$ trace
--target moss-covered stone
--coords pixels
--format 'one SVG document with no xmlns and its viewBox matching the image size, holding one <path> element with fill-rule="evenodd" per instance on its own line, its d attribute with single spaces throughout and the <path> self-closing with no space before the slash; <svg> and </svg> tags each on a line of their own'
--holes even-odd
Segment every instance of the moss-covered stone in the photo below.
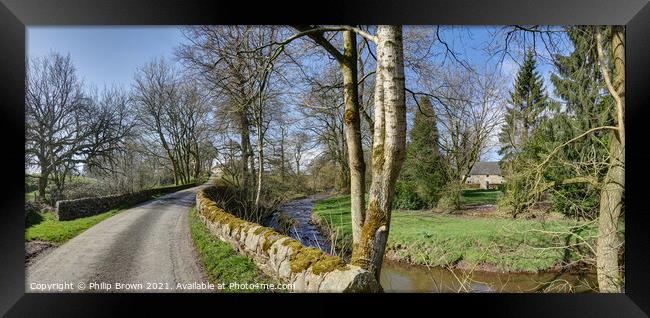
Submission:
<svg viewBox="0 0 650 318">
<path fill-rule="evenodd" d="M 290 257 L 291 267 L 291 272 L 296 273 L 301 272 L 309 268 L 313 263 L 317 262 L 321 258 L 324 253 L 317 248 L 313 247 L 304 247 L 300 246 L 303 247 L 292 253 Z"/>
<path fill-rule="evenodd" d="M 320 256 L 320 259 L 313 263 L 311 267 L 312 272 L 317 275 L 320 275 L 337 269 L 342 270 L 346 269 L 346 264 L 340 257 L 328 255 Z"/>
<path fill-rule="evenodd" d="M 268 229 L 262 234 L 264 238 L 264 242 L 262 246 L 262 250 L 268 254 L 268 251 L 273 244 L 274 243 L 279 239 L 282 238 L 280 234 L 270 229 Z"/>
<path fill-rule="evenodd" d="M 286 246 L 291 248 L 295 250 L 302 248 L 304 246 L 294 239 L 289 239 L 282 242 L 283 247 L 284 246 Z"/>
</svg>

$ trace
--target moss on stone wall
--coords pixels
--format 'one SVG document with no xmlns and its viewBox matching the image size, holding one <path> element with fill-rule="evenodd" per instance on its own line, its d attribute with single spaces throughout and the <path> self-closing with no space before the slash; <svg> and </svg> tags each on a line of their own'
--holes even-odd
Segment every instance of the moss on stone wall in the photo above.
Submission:
<svg viewBox="0 0 650 318">
<path fill-rule="evenodd" d="M 290 256 L 290 267 L 292 272 L 297 273 L 307 270 L 312 264 L 319 260 L 322 253 L 318 248 L 312 247 L 303 247 L 301 244 L 301 247 L 293 250 Z"/>
<path fill-rule="evenodd" d="M 283 236 L 269 228 L 266 228 L 266 229 L 262 234 L 264 238 L 264 242 L 262 246 L 263 251 L 268 254 L 268 251 L 271 246 L 278 240 L 282 238 Z"/>
<path fill-rule="evenodd" d="M 348 268 L 346 264 L 340 257 L 329 255 L 325 255 L 320 257 L 320 259 L 313 263 L 311 267 L 313 273 L 317 275 L 323 274 L 329 272 L 336 270 L 344 270 Z"/>
<path fill-rule="evenodd" d="M 267 263 L 271 257 L 279 258 L 283 261 L 275 260 L 276 264 L 286 261 L 286 256 L 277 256 L 279 244 L 271 250 L 271 246 L 283 238 L 282 246 L 287 248 L 288 252 L 289 267 L 292 273 L 297 274 L 309 271 L 318 277 L 335 270 L 344 271 L 351 268 L 341 258 L 327 254 L 315 247 L 305 247 L 298 241 L 281 234 L 270 228 L 242 220 L 220 207 L 213 200 L 216 190 L 208 188 L 198 191 L 197 197 L 198 212 L 209 221 L 228 227 L 230 239 L 245 244 L 243 237 L 247 235 L 246 242 L 251 235 L 255 235 L 251 241 L 251 245 L 243 247 L 246 253 L 254 255 L 254 259 L 259 262 L 262 267 L 266 267 Z M 242 237 L 238 237 L 236 233 L 242 233 Z M 278 268 L 270 268 L 277 273 Z M 264 255 L 259 255 L 261 251 Z"/>
</svg>

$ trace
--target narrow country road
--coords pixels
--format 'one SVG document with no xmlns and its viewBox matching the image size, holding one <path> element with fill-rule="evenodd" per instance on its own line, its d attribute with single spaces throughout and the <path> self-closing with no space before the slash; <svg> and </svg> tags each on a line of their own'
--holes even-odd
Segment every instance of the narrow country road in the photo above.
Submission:
<svg viewBox="0 0 650 318">
<path fill-rule="evenodd" d="M 188 215 L 189 208 L 194 205 L 196 193 L 202 186 L 192 188 L 169 194 L 133 207 L 103 221 L 87 230 L 49 253 L 35 260 L 26 270 L 26 292 L 33 292 L 160 292 L 200 292 L 200 289 L 177 288 L 178 284 L 199 284 L 207 281 L 203 273 L 190 235 Z"/>
</svg>

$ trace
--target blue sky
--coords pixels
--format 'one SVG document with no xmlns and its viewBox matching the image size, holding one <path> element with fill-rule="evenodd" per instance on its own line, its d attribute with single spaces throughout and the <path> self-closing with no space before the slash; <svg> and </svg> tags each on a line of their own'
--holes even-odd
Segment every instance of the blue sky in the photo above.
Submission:
<svg viewBox="0 0 650 318">
<path fill-rule="evenodd" d="M 84 26 L 76 27 L 67 26 L 63 27 L 27 27 L 27 57 L 42 56 L 54 52 L 70 54 L 78 74 L 84 81 L 86 88 L 96 88 L 101 89 L 105 86 L 117 85 L 127 89 L 131 86 L 135 72 L 138 68 L 156 58 L 162 57 L 173 61 L 175 47 L 184 40 L 179 28 L 175 26 L 104 26 L 92 27 Z M 487 63 L 493 65 L 498 62 L 497 58 L 488 56 L 484 50 L 487 43 L 494 39 L 491 32 L 499 27 L 473 26 L 469 27 L 441 28 L 441 36 L 459 55 L 477 66 Z M 508 86 L 512 86 L 519 65 L 507 56 L 502 65 L 502 71 Z M 539 60 L 537 69 L 542 75 L 549 94 L 553 96 L 549 77 L 552 67 Z M 485 160 L 497 160 L 498 156 L 493 149 Z M 545 50 L 537 43 L 540 52 Z"/>
<path fill-rule="evenodd" d="M 27 27 L 27 56 L 42 56 L 54 52 L 65 54 L 69 53 L 80 77 L 84 80 L 86 87 L 94 86 L 98 88 L 114 84 L 128 88 L 137 68 L 158 57 L 172 58 L 174 48 L 181 40 L 182 36 L 180 30 L 173 26 L 152 26 L 136 27 L 124 26 L 92 27 L 85 26 L 81 27 Z"/>
<path fill-rule="evenodd" d="M 27 56 L 41 56 L 54 52 L 70 54 L 79 74 L 85 81 L 87 86 L 93 85 L 100 88 L 104 85 L 116 84 L 126 86 L 130 84 L 136 69 L 155 58 L 164 57 L 172 60 L 174 49 L 184 38 L 176 26 L 106 26 L 90 27 L 86 26 L 74 27 L 64 27 L 28 27 L 27 32 Z M 484 46 L 491 38 L 489 31 L 493 27 L 475 26 L 470 28 L 445 29 L 442 34 L 443 38 L 464 57 L 476 63 L 488 62 L 488 57 L 483 51 Z M 503 66 L 503 72 L 507 75 L 513 75 L 519 66 L 510 59 L 505 59 Z M 539 69 L 546 81 L 551 67 L 540 62 Z M 492 58 L 489 62 L 494 63 L 496 59 Z"/>
</svg>

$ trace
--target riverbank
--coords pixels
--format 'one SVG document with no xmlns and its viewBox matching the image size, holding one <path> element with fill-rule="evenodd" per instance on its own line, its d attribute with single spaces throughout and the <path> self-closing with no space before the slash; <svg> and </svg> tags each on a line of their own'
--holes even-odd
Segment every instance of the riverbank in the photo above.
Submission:
<svg viewBox="0 0 650 318">
<path fill-rule="evenodd" d="M 393 211 L 386 255 L 387 259 L 404 263 L 491 272 L 536 273 L 585 266 L 585 260 L 590 261 L 593 254 L 591 250 L 596 237 L 596 224 L 592 222 L 585 222 L 562 220 L 544 221 L 506 218 L 490 218 L 459 215 L 434 213 L 430 211 Z M 325 231 L 339 253 L 348 254 L 351 246 L 350 196 L 338 196 L 316 202 L 312 214 L 314 219 Z"/>
</svg>

